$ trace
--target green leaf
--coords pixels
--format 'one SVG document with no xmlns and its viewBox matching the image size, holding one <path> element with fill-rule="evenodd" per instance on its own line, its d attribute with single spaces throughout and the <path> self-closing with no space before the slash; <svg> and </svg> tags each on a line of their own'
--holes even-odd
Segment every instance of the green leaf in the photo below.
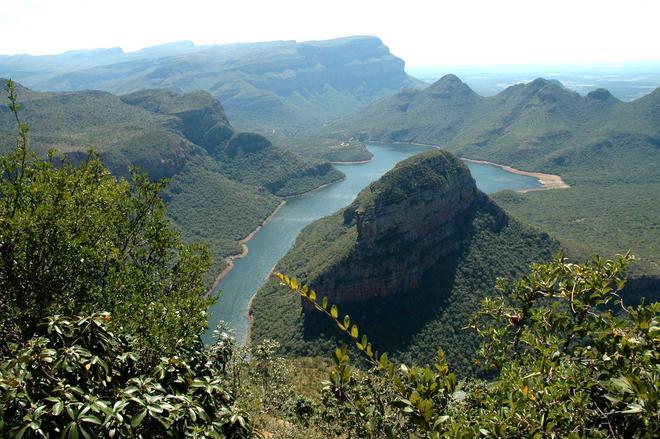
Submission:
<svg viewBox="0 0 660 439">
<path fill-rule="evenodd" d="M 55 416 L 59 416 L 62 412 L 64 408 L 64 403 L 61 401 L 59 401 L 55 403 L 52 408 L 52 414 Z"/>
<path fill-rule="evenodd" d="M 379 364 L 383 369 L 386 368 L 389 363 L 388 357 L 386 351 L 385 353 L 384 351 L 379 360 Z"/>
<path fill-rule="evenodd" d="M 640 413 L 645 411 L 644 407 L 636 403 L 629 403 L 626 410 L 621 411 L 622 414 L 631 414 Z"/>
<path fill-rule="evenodd" d="M 132 427 L 135 428 L 140 425 L 147 413 L 147 409 L 145 409 L 142 411 L 132 419 L 131 424 Z"/>
</svg>

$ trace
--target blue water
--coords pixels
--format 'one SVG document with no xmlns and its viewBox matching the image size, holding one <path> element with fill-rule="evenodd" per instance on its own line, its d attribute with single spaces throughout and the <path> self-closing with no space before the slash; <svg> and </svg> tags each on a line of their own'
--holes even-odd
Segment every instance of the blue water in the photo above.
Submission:
<svg viewBox="0 0 660 439">
<path fill-rule="evenodd" d="M 290 249 L 299 233 L 305 226 L 348 205 L 362 189 L 391 169 L 401 160 L 432 148 L 427 146 L 392 144 L 372 144 L 367 147 L 374 157 L 370 162 L 359 164 L 339 164 L 335 166 L 346 175 L 345 179 L 308 194 L 287 199 L 286 203 L 273 217 L 248 243 L 249 253 L 245 258 L 234 260 L 234 267 L 217 287 L 223 292 L 218 302 L 210 308 L 209 329 L 214 329 L 220 320 L 225 320 L 236 332 L 236 339 L 243 344 L 248 330 L 247 312 L 251 298 L 264 283 L 265 278 L 276 264 Z M 467 163 L 479 188 L 487 194 L 505 189 L 517 190 L 535 188 L 541 186 L 535 178 L 507 172 L 496 166 L 481 164 Z"/>
</svg>

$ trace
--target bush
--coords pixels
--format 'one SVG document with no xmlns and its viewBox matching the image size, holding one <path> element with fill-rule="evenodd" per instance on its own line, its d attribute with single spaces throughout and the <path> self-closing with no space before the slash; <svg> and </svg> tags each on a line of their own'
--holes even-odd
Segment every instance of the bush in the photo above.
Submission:
<svg viewBox="0 0 660 439">
<path fill-rule="evenodd" d="M 155 366 L 149 365 L 133 348 L 131 338 L 114 334 L 107 329 L 112 316 L 108 313 L 96 313 L 89 316 L 64 317 L 54 316 L 48 319 L 34 338 L 30 339 L 17 355 L 0 365 L 0 437 L 49 437 L 55 434 L 63 438 L 130 437 L 145 437 L 152 438 L 193 436 L 202 438 L 232 437 L 241 438 L 254 437 L 247 413 L 235 408 L 233 395 L 226 390 L 227 378 L 225 369 L 230 353 L 222 341 L 206 349 L 189 350 L 185 359 L 175 356 L 161 358 Z"/>
</svg>

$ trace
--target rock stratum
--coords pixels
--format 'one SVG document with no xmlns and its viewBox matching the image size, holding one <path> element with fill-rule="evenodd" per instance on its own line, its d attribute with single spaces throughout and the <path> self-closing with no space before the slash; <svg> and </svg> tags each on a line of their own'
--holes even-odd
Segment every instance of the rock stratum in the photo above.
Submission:
<svg viewBox="0 0 660 439">
<path fill-rule="evenodd" d="M 455 367 L 465 373 L 475 372 L 470 360 L 478 343 L 474 335 L 462 329 L 483 298 L 493 293 L 496 277 L 513 278 L 527 271 L 530 263 L 548 260 L 560 247 L 547 235 L 524 226 L 512 219 L 477 188 L 467 166 L 447 151 L 433 150 L 407 159 L 363 190 L 349 206 L 306 227 L 290 251 L 274 268 L 309 284 L 321 299 L 324 295 L 365 332 L 376 347 L 417 362 L 432 361 L 436 348 L 442 346 Z M 312 309 L 307 309 L 301 299 L 280 288 L 275 281 L 270 281 L 257 293 L 252 306 L 253 323 L 252 338 L 255 342 L 268 338 L 279 340 L 284 353 L 299 355 L 321 354 L 334 346 L 336 330 L 326 317 Z"/>
<path fill-rule="evenodd" d="M 365 188 L 343 213 L 343 227 L 355 230 L 355 243 L 346 256 L 317 276 L 313 282 L 315 287 L 329 296 L 332 302 L 341 303 L 359 301 L 411 291 L 420 286 L 424 273 L 444 256 L 456 251 L 461 243 L 464 224 L 469 221 L 479 196 L 475 183 L 467 167 L 463 163 L 444 152 L 431 152 L 422 155 L 415 160 L 403 162 L 380 180 Z"/>
</svg>

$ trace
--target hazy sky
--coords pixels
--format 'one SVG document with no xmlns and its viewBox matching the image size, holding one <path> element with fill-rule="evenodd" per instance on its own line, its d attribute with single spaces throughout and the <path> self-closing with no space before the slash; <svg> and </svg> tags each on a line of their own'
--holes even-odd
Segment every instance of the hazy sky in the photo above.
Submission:
<svg viewBox="0 0 660 439">
<path fill-rule="evenodd" d="M 348 0 L 303 1 L 281 0 L 102 0 L 0 0 L 0 54 L 30 53 L 35 54 L 52 54 L 74 49 L 122 46 L 126 51 L 177 40 L 191 40 L 198 44 L 214 44 L 285 39 L 303 40 L 322 39 L 358 34 L 379 36 L 392 51 L 412 65 L 607 62 L 643 60 L 660 60 L 660 0 L 629 0 L 621 1 L 599 0 L 441 0 L 429 1 L 407 0 L 394 1 Z"/>
</svg>

